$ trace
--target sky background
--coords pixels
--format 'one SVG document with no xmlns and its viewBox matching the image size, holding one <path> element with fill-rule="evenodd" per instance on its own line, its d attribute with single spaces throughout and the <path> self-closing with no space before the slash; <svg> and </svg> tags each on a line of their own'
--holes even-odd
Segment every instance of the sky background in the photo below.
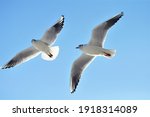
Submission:
<svg viewBox="0 0 150 117">
<path fill-rule="evenodd" d="M 141 99 L 150 99 L 150 24 L 150 0 L 129 0 L 123 1 L 115 0 L 23 0 L 0 0 L 0 44 L 0 65 L 2 66 L 7 62 L 15 55 L 22 50 L 30 46 L 31 44 L 31 38 L 40 39 L 43 35 L 45 31 L 59 19 L 61 15 L 65 15 L 65 22 L 64 27 L 57 39 L 55 45 L 60 45 L 60 52 L 58 57 L 53 61 L 48 62 L 43 60 L 39 56 L 27 62 L 13 68 L 4 70 L 0 70 L 0 99 L 4 100 L 7 99 L 20 100 L 24 99 L 63 100 L 73 100 L 92 99 L 90 100 L 113 99 L 117 100 L 124 99 Z M 80 44 L 87 44 L 91 36 L 91 32 L 94 27 L 115 15 L 121 12 L 123 10 L 124 15 L 109 31 L 105 45 L 105 48 L 116 49 L 118 54 L 112 59 L 108 59 L 101 57 L 97 57 L 89 66 L 82 75 L 82 76 L 76 91 L 73 95 L 70 92 L 70 72 L 73 61 L 79 57 L 82 52 L 74 48 Z"/>
</svg>

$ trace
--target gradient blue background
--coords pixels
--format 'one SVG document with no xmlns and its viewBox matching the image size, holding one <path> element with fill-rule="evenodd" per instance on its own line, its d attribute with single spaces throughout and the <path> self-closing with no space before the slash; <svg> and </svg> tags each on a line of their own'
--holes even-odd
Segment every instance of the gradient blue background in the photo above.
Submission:
<svg viewBox="0 0 150 117">
<path fill-rule="evenodd" d="M 34 38 L 39 39 L 44 33 L 61 15 L 65 15 L 65 25 L 55 44 L 60 46 L 60 53 L 58 57 L 55 61 L 49 62 L 42 60 L 40 56 L 19 66 L 5 70 L 0 70 L 0 99 L 54 99 L 52 100 L 59 99 L 113 99 L 150 99 L 150 25 L 150 1 L 146 0 L 128 0 L 124 1 L 104 0 L 41 0 L 26 0 L 22 1 L 18 0 L 0 0 L 0 66 L 4 65 L 9 60 L 20 51 L 31 45 L 31 39 Z M 112 27 L 107 36 L 107 39 L 105 44 L 105 48 L 112 48 L 117 50 L 116 56 L 111 60 L 101 57 L 97 57 L 93 62 L 86 70 L 82 76 L 76 91 L 74 94 L 70 94 L 69 86 L 70 76 L 70 72 L 73 61 L 79 57 L 81 53 L 81 51 L 74 49 L 77 45 L 89 42 L 91 34 L 91 30 L 97 25 L 117 14 L 122 11 L 124 12 L 124 16 Z"/>
</svg>

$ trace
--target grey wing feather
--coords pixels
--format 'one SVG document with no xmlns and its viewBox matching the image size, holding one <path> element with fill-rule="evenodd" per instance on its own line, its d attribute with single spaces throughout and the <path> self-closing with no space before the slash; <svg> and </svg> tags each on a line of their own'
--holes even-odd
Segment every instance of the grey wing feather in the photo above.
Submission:
<svg viewBox="0 0 150 117">
<path fill-rule="evenodd" d="M 35 57 L 40 54 L 40 52 L 32 47 L 28 48 L 24 50 L 19 53 L 14 57 L 7 63 L 1 68 L 4 69 L 5 69 L 13 67 L 17 65 L 25 62 Z"/>
<path fill-rule="evenodd" d="M 53 26 L 49 28 L 41 39 L 43 41 L 49 44 L 51 44 L 55 42 L 57 35 L 61 30 L 63 28 L 64 22 L 64 16 L 62 15 L 61 17 Z"/>
<path fill-rule="evenodd" d="M 70 87 L 71 93 L 75 92 L 76 88 L 78 84 L 82 73 L 90 63 L 95 57 L 83 54 L 76 60 L 75 60 L 72 66 L 71 73 L 70 83 Z"/>
<path fill-rule="evenodd" d="M 109 28 L 110 28 L 123 16 L 123 12 L 121 12 L 121 13 L 115 16 L 101 24 L 95 27 L 92 32 L 92 36 L 90 41 L 89 44 L 90 45 L 98 46 L 103 47 L 103 46 L 105 39 L 106 34 Z"/>
</svg>

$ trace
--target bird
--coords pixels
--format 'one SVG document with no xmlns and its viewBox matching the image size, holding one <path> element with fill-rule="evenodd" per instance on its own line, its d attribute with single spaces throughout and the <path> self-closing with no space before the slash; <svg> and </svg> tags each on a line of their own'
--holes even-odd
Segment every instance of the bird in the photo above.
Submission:
<svg viewBox="0 0 150 117">
<path fill-rule="evenodd" d="M 31 41 L 32 45 L 29 47 L 25 49 L 17 54 L 9 61 L 4 65 L 0 68 L 3 69 L 5 69 L 13 67 L 17 65 L 19 65 L 30 60 L 34 58 L 40 54 L 41 54 L 41 58 L 48 61 L 53 60 L 56 58 L 59 52 L 59 46 L 53 46 L 54 42 L 55 43 L 57 36 L 60 32 L 62 29 L 64 25 L 64 15 L 61 15 L 61 16 L 54 25 L 51 26 L 44 34 L 40 40 L 32 39 Z"/>
<path fill-rule="evenodd" d="M 78 58 L 73 62 L 70 75 L 70 92 L 73 93 L 74 93 L 76 89 L 82 74 L 83 74 L 83 72 L 94 59 L 99 56 L 103 56 L 107 58 L 111 58 L 115 56 L 116 52 L 116 50 L 114 49 L 105 49 L 104 47 L 104 43 L 106 39 L 106 35 L 109 29 L 125 14 L 122 12 L 120 12 L 120 13 L 114 16 L 108 20 L 96 26 L 92 31 L 92 35 L 90 40 L 88 44 L 81 44 L 75 49 L 79 49 L 83 52 L 82 53 L 79 58 Z"/>
</svg>

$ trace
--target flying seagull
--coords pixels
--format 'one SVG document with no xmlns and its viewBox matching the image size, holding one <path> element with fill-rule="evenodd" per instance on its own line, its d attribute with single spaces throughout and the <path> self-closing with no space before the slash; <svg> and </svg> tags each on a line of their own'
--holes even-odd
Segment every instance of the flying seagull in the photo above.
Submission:
<svg viewBox="0 0 150 117">
<path fill-rule="evenodd" d="M 76 89 L 80 79 L 82 73 L 93 60 L 98 56 L 103 56 L 107 58 L 113 58 L 111 57 L 115 56 L 116 50 L 110 49 L 106 49 L 102 48 L 104 47 L 105 38 L 106 34 L 111 27 L 123 16 L 123 12 L 122 12 L 108 20 L 97 26 L 93 29 L 92 34 L 91 40 L 90 40 L 88 44 L 82 44 L 75 48 L 82 50 L 81 51 L 83 52 L 81 56 L 77 59 L 74 62 L 72 66 L 71 72 L 70 83 L 70 89 L 71 93 L 75 92 Z"/>
<path fill-rule="evenodd" d="M 22 51 L 15 56 L 7 63 L 3 66 L 2 67 L 1 69 L 5 69 L 13 67 L 20 64 L 28 61 L 32 59 L 40 54 L 41 54 L 42 59 L 47 60 L 47 61 L 54 60 L 57 56 L 59 52 L 59 46 L 52 46 L 56 40 L 56 38 L 59 33 L 62 29 L 64 24 L 64 16 L 62 15 L 60 19 L 51 27 L 47 30 L 41 39 L 39 40 L 32 39 L 31 44 L 32 42 L 32 46 Z"/>
</svg>

